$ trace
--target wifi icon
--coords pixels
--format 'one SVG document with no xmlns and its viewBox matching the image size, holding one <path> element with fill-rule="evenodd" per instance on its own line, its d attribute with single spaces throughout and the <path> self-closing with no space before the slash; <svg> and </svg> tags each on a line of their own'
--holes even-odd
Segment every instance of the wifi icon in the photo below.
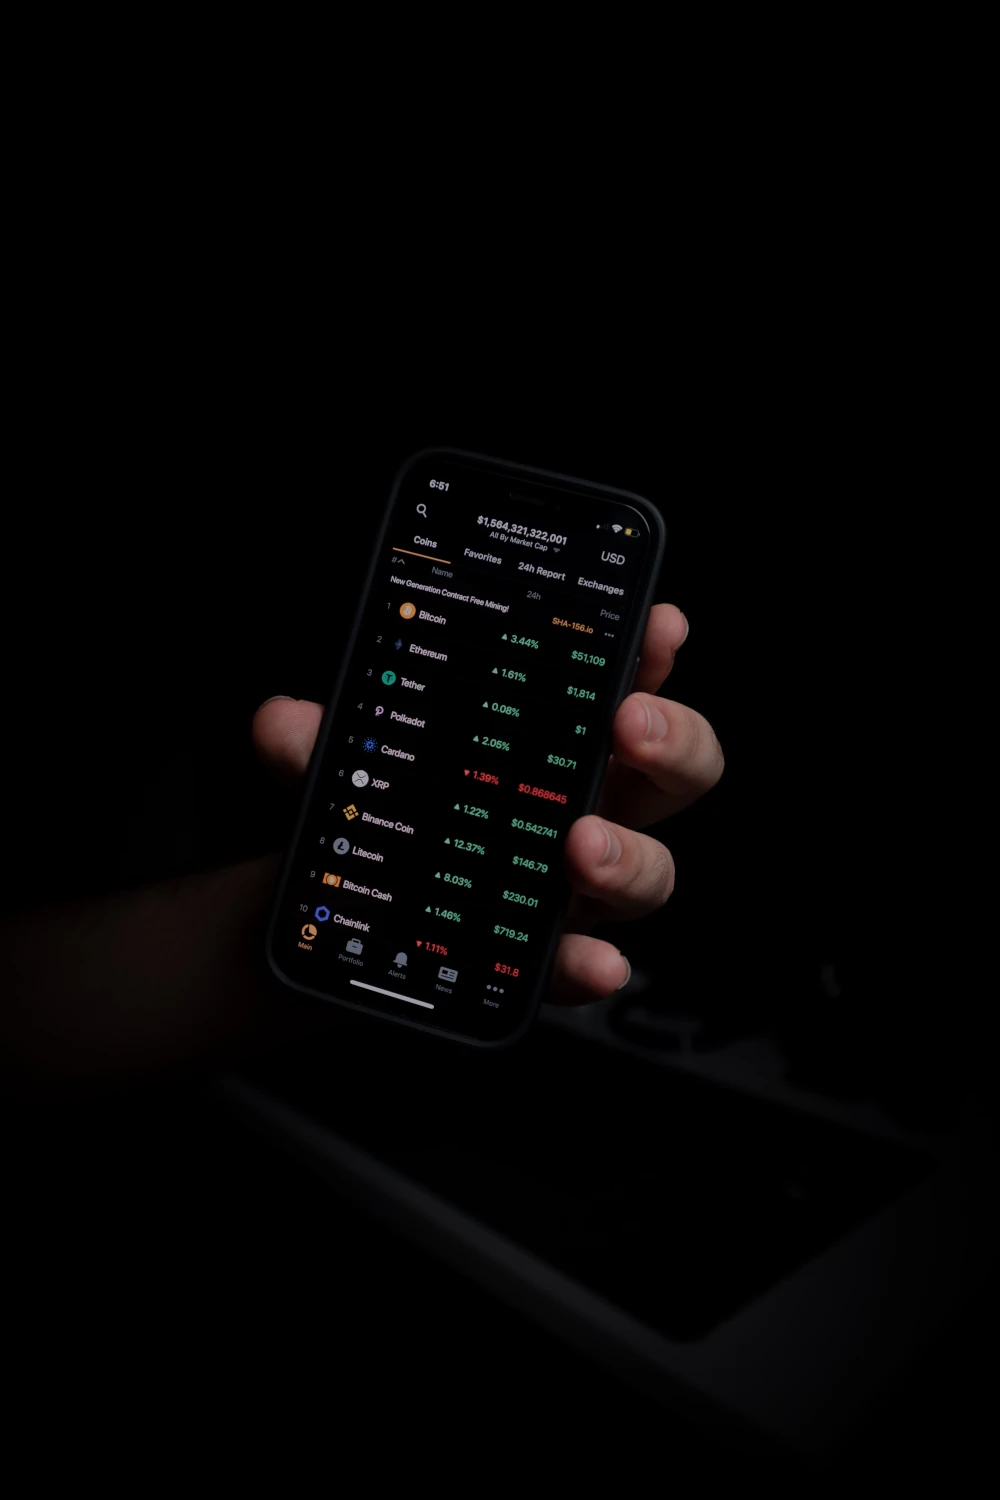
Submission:
<svg viewBox="0 0 1000 1500">
<path fill-rule="evenodd" d="M 617 533 L 623 529 L 621 525 L 619 524 L 612 523 L 612 530 Z"/>
</svg>

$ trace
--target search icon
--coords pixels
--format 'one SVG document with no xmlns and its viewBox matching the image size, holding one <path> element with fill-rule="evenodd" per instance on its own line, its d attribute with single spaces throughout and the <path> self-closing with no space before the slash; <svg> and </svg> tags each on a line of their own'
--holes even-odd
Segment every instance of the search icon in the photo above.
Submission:
<svg viewBox="0 0 1000 1500">
<path fill-rule="evenodd" d="M 427 517 L 427 508 L 425 503 L 418 503 L 416 507 L 417 513 L 421 515 L 425 518 Z"/>
</svg>

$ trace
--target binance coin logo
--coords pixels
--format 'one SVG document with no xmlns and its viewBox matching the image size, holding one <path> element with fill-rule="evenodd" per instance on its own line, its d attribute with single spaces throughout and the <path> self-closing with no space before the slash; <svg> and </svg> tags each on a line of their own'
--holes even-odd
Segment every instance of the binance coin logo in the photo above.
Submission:
<svg viewBox="0 0 1000 1500">
<path fill-rule="evenodd" d="M 343 809 L 344 816 L 350 821 L 358 817 L 359 816 L 358 811 L 355 805 L 351 804 Z"/>
</svg>

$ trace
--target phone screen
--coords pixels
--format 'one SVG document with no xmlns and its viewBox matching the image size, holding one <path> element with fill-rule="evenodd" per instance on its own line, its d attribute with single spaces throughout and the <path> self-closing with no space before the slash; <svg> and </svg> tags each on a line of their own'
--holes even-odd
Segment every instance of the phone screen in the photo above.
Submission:
<svg viewBox="0 0 1000 1500">
<path fill-rule="evenodd" d="M 272 917 L 269 952 L 278 974 L 299 988 L 480 1043 L 501 1043 L 520 1031 L 535 1008 L 569 890 L 562 869 L 562 841 L 571 824 L 590 804 L 605 768 L 610 718 L 632 679 L 651 571 L 658 559 L 662 527 L 640 503 L 469 458 L 431 454 L 413 461 L 397 486 L 341 689 L 321 731 L 302 820 Z"/>
</svg>

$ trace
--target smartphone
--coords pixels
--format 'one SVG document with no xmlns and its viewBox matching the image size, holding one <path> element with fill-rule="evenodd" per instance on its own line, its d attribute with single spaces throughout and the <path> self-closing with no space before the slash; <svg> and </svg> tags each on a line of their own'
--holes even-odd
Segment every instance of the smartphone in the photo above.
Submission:
<svg viewBox="0 0 1000 1500">
<path fill-rule="evenodd" d="M 663 523 L 655 507 L 637 495 L 465 452 L 442 449 L 417 453 L 397 476 L 337 683 L 317 738 L 298 821 L 277 889 L 266 940 L 270 967 L 285 984 L 312 996 L 485 1048 L 509 1044 L 526 1032 L 544 995 L 570 891 L 562 866 L 563 839 L 574 820 L 593 809 L 607 764 L 612 718 L 634 681 L 645 624 L 666 541 Z"/>
</svg>

